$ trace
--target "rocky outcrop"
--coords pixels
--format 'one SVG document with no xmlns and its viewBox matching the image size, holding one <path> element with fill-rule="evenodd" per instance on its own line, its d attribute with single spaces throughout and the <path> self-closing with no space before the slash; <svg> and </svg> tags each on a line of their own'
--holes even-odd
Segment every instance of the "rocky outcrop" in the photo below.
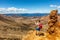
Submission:
<svg viewBox="0 0 60 40">
<path fill-rule="evenodd" d="M 48 23 L 49 27 L 48 32 L 51 34 L 56 33 L 56 28 L 58 27 L 59 29 L 60 25 L 60 22 L 58 20 L 58 10 L 55 10 L 51 11 L 49 18 L 50 18 L 50 19 Z"/>
</svg>

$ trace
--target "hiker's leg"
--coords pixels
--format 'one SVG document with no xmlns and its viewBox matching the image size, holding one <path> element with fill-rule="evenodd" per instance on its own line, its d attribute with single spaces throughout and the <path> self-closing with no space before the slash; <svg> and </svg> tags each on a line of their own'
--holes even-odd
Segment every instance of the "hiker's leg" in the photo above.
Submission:
<svg viewBox="0 0 60 40">
<path fill-rule="evenodd" d="M 40 34 L 40 27 L 39 30 L 38 34 Z"/>
<path fill-rule="evenodd" d="M 38 35 L 40 30 L 39 28 L 36 28 L 36 35 Z"/>
<path fill-rule="evenodd" d="M 39 28 L 38 36 L 39 35 L 40 36 L 44 36 L 44 34 L 41 30 L 40 32 L 41 28 Z"/>
</svg>

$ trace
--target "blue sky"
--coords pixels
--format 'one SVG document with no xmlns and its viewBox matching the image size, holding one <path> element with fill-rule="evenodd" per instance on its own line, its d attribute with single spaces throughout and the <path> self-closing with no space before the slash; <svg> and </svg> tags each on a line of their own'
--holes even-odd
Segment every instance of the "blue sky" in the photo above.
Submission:
<svg viewBox="0 0 60 40">
<path fill-rule="evenodd" d="M 52 10 L 56 9 L 60 10 L 60 0 L 0 0 L 0 13 L 48 13 Z"/>
</svg>

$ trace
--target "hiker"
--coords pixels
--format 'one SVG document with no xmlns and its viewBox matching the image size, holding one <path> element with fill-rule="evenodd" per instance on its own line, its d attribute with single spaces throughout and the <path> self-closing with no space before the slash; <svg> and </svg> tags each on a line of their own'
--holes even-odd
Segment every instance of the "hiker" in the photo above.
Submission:
<svg viewBox="0 0 60 40">
<path fill-rule="evenodd" d="M 42 23 L 40 23 L 40 20 L 34 23 L 38 26 L 37 27 L 36 30 L 39 31 L 42 29 Z"/>
<path fill-rule="evenodd" d="M 36 31 L 36 35 L 40 35 L 39 36 L 41 35 L 44 36 L 44 33 L 41 33 L 40 30 L 41 30 L 43 26 L 41 22 L 40 21 L 40 20 L 34 23 L 37 25 Z"/>
</svg>

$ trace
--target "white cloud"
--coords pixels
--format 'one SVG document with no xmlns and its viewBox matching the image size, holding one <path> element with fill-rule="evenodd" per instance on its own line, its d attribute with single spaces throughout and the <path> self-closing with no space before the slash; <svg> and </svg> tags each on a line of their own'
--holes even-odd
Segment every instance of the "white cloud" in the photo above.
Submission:
<svg viewBox="0 0 60 40">
<path fill-rule="evenodd" d="M 50 7 L 58 9 L 60 9 L 60 5 L 50 5 Z"/>
<path fill-rule="evenodd" d="M 9 7 L 11 8 L 0 8 L 0 14 L 3 13 L 23 13 L 27 11 L 29 9 L 21 8 Z"/>
<path fill-rule="evenodd" d="M 50 7 L 57 7 L 57 5 L 50 5 Z"/>
<path fill-rule="evenodd" d="M 56 7 L 59 8 L 60 8 L 60 6 Z"/>
<path fill-rule="evenodd" d="M 0 8 L 0 12 L 1 11 L 5 10 L 5 8 Z"/>
</svg>

